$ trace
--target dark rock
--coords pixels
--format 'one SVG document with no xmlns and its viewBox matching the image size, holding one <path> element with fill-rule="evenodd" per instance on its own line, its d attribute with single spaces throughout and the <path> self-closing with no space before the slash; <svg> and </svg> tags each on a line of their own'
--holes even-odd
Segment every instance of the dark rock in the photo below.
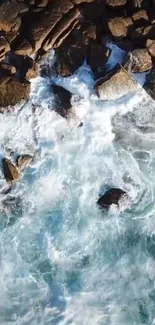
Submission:
<svg viewBox="0 0 155 325">
<path fill-rule="evenodd" d="M 7 182 L 11 182 L 19 179 L 19 172 L 16 166 L 8 159 L 4 158 L 2 161 L 2 165 L 3 171 L 4 176 Z"/>
<path fill-rule="evenodd" d="M 133 25 L 133 22 L 131 18 L 129 17 L 125 17 L 121 16 L 123 17 L 117 17 L 113 18 L 108 21 L 108 26 L 111 33 L 113 37 L 119 40 L 124 38 L 127 37 L 132 29 Z"/>
<path fill-rule="evenodd" d="M 7 52 L 5 58 L 5 60 L 3 62 L 9 65 L 11 65 L 15 67 L 16 71 L 16 76 L 20 81 L 24 81 L 24 80 L 29 69 L 31 69 L 33 66 L 33 61 L 30 57 L 21 55 L 14 53 L 14 51 L 10 50 L 12 51 Z"/>
<path fill-rule="evenodd" d="M 118 207 L 120 199 L 125 196 L 127 196 L 126 192 L 121 189 L 117 188 L 112 188 L 105 193 L 98 199 L 97 204 L 101 207 L 99 208 L 107 209 L 113 204 L 117 205 Z"/>
<path fill-rule="evenodd" d="M 105 13 L 105 3 L 101 0 L 97 0 L 93 2 L 88 4 L 85 4 L 83 8 L 84 18 L 87 19 L 91 20 L 91 21 L 100 17 Z"/>
<path fill-rule="evenodd" d="M 148 49 L 137 49 L 133 51 L 128 53 L 125 61 L 124 67 L 130 71 L 135 72 L 145 72 L 151 69 L 152 67 L 152 60 L 150 55 L 147 50 Z"/>
<path fill-rule="evenodd" d="M 69 39 L 60 46 L 56 51 L 57 62 L 56 63 L 55 68 L 58 74 L 64 77 L 70 76 L 71 75 L 82 65 L 84 61 L 88 56 L 89 49 L 89 45 L 96 39 L 96 29 L 95 25 L 88 25 L 88 27 L 81 27 L 80 30 L 76 30 L 70 35 Z"/>
<path fill-rule="evenodd" d="M 30 83 L 26 82 L 22 82 L 22 83 L 15 79 L 10 77 L 3 77 L 0 81 L 0 107 L 4 108 L 10 105 L 14 105 L 18 103 L 22 100 L 27 100 L 29 96 L 30 90 Z M 3 112 L 3 109 L 1 109 L 1 112 Z"/>
<path fill-rule="evenodd" d="M 101 79 L 97 82 L 95 87 L 98 95 L 101 99 L 102 100 L 114 100 L 119 98 L 130 93 L 130 92 L 134 92 L 136 91 L 138 87 L 137 83 L 133 78 L 124 68 L 117 65 L 106 77 Z"/>
<path fill-rule="evenodd" d="M 150 25 L 146 27 L 146 26 L 136 28 L 135 30 L 131 32 L 130 37 L 133 42 L 138 46 L 141 45 L 141 46 L 145 46 L 147 39 L 150 38 L 154 39 L 155 37 L 155 25 Z"/>
<path fill-rule="evenodd" d="M 99 44 L 94 43 L 91 45 L 90 52 L 88 58 L 88 63 L 90 66 L 94 75 L 94 78 L 97 79 L 98 79 L 104 75 L 105 65 L 107 62 L 111 53 L 111 50 L 104 46 Z"/>
<path fill-rule="evenodd" d="M 68 115 L 71 108 L 71 93 L 67 90 L 60 86 L 54 85 L 53 83 L 52 87 L 53 93 L 56 95 L 54 108 L 57 113 L 61 116 L 67 118 Z"/>
</svg>

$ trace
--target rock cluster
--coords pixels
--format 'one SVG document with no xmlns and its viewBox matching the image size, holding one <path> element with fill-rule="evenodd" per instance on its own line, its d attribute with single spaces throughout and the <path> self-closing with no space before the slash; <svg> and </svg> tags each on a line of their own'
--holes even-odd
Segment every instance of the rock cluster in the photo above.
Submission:
<svg viewBox="0 0 155 325">
<path fill-rule="evenodd" d="M 5 0 L 0 3 L 0 106 L 4 107 L 15 104 L 22 99 L 27 99 L 30 91 L 29 79 L 35 77 L 38 72 L 37 66 L 39 61 L 50 49 L 55 48 L 57 60 L 54 68 L 57 73 L 64 77 L 72 75 L 77 68 L 86 60 L 91 67 L 95 79 L 105 76 L 107 72 L 105 66 L 111 52 L 106 46 L 104 41 L 108 36 L 108 39 L 115 42 L 123 49 L 127 49 L 128 51 L 124 67 L 132 72 L 142 72 L 149 71 L 153 66 L 155 54 L 155 4 L 153 0 L 76 0 Z M 17 89 L 16 95 L 12 90 Z"/>
</svg>

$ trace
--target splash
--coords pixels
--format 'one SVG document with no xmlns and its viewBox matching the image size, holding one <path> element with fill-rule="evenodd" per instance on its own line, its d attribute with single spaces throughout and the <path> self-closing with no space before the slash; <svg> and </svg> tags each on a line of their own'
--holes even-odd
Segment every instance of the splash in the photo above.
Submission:
<svg viewBox="0 0 155 325">
<path fill-rule="evenodd" d="M 18 209 L 11 211 L 1 209 L 0 234 L 0 267 L 1 271 L 0 284 L 0 325 L 51 325 L 102 325 L 155 324 L 154 293 L 155 267 L 155 223 L 154 219 L 155 173 L 155 118 L 154 103 L 141 88 L 134 95 L 125 97 L 115 101 L 102 102 L 94 93 L 94 84 L 89 67 L 85 63 L 74 76 L 64 79 L 59 77 L 54 80 L 72 92 L 73 116 L 67 120 L 56 114 L 52 108 L 54 97 L 51 90 L 51 80 L 38 77 L 32 83 L 30 101 L 21 107 L 16 107 L 14 112 L 0 116 L 0 132 L 1 156 L 9 154 L 10 150 L 19 153 L 35 154 L 35 160 L 32 166 L 23 173 L 20 180 L 13 189 L 12 195 L 20 197 Z M 123 205 L 120 209 L 113 207 L 107 212 L 100 211 L 96 204 L 99 194 L 110 186 L 120 187 L 128 193 L 132 201 L 131 206 L 126 209 Z M 0 183 L 1 189 L 6 185 L 1 172 Z M 83 127 L 78 127 L 80 121 Z"/>
</svg>

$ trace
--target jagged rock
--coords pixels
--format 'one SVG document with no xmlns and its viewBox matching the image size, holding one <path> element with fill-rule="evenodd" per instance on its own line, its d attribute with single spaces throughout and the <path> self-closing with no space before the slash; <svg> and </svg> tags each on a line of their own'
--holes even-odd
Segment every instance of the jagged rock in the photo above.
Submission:
<svg viewBox="0 0 155 325">
<path fill-rule="evenodd" d="M 1 112 L 2 112 L 4 107 L 6 107 L 10 105 L 14 105 L 18 103 L 22 100 L 27 100 L 29 96 L 30 90 L 30 83 L 26 82 L 24 82 L 22 83 L 15 79 L 10 77 L 3 77 L 0 81 L 0 107 L 2 107 Z"/>
<path fill-rule="evenodd" d="M 149 20 L 149 18 L 146 10 L 138 10 L 140 11 L 136 12 L 132 15 L 132 19 L 134 23 L 135 28 L 136 27 L 145 26 L 145 24 L 148 24 Z"/>
<path fill-rule="evenodd" d="M 105 193 L 98 199 L 97 204 L 98 204 L 100 208 L 106 209 L 111 208 L 109 207 L 113 204 L 118 206 L 119 205 L 119 201 L 125 196 L 127 196 L 126 192 L 121 189 L 117 188 L 112 188 Z"/>
<path fill-rule="evenodd" d="M 29 80 L 33 78 L 36 78 L 38 74 L 38 66 L 37 62 L 34 61 L 33 64 L 32 68 L 29 69 L 26 74 L 26 78 Z"/>
<path fill-rule="evenodd" d="M 5 56 L 5 60 L 3 62 L 9 65 L 11 65 L 15 67 L 16 71 L 16 76 L 19 80 L 24 81 L 24 80 L 29 69 L 31 69 L 33 66 L 33 59 L 27 56 L 20 55 L 15 53 L 11 50 L 12 51 L 7 52 Z"/>
<path fill-rule="evenodd" d="M 19 8 L 18 3 L 14 0 L 12 2 L 6 1 L 0 5 L 0 18 L 1 16 L 0 23 L 0 30 L 8 32 L 14 29 L 14 28 L 16 24 L 16 20 L 19 12 Z"/>
<path fill-rule="evenodd" d="M 90 66 L 94 75 L 95 79 L 99 79 L 102 75 L 103 76 L 105 65 L 106 64 L 111 53 L 111 50 L 104 46 L 99 44 L 93 43 L 91 46 L 88 58 L 88 63 Z"/>
<path fill-rule="evenodd" d="M 155 37 L 155 25 L 150 25 L 146 27 L 146 26 L 136 28 L 135 30 L 131 32 L 130 37 L 133 42 L 137 45 L 140 45 L 145 46 L 146 41 L 149 37 L 150 38 L 154 39 Z"/>
<path fill-rule="evenodd" d="M 137 82 L 136 82 L 130 74 L 123 68 L 121 68 L 118 64 L 110 73 L 109 75 L 104 78 L 101 79 L 97 82 L 95 87 L 98 95 L 101 99 L 102 100 L 114 100 L 126 95 L 131 92 L 135 92 L 137 90 L 138 86 Z"/>
<path fill-rule="evenodd" d="M 122 39 L 126 37 L 130 32 L 132 28 L 133 24 L 133 22 L 131 18 L 129 17 L 116 17 L 109 20 L 108 25 L 110 31 L 113 37 L 117 39 Z"/>
<path fill-rule="evenodd" d="M 155 58 L 155 40 L 148 39 L 146 43 L 146 47 L 150 55 L 154 58 Z"/>
<path fill-rule="evenodd" d="M 63 117 L 65 117 L 66 118 L 71 108 L 71 93 L 63 87 L 59 86 L 53 84 L 52 87 L 53 92 L 56 96 L 55 97 L 55 103 L 54 108 L 57 113 Z"/>
<path fill-rule="evenodd" d="M 75 14 L 74 11 L 73 7 L 73 3 L 69 0 L 55 0 L 51 5 L 48 10 L 41 16 L 39 21 L 34 22 L 32 27 L 31 30 L 32 33 L 35 46 L 35 52 L 37 52 L 43 45 L 44 40 L 46 43 L 46 37 L 53 39 L 52 38 L 52 32 L 56 26 L 58 29 L 58 25 L 65 14 L 65 19 L 67 19 L 67 15 L 70 10 L 73 9 L 73 15 Z"/>
<path fill-rule="evenodd" d="M 151 69 L 152 67 L 152 60 L 150 55 L 147 50 L 148 49 L 137 49 L 133 51 L 128 53 L 127 55 L 126 62 L 124 66 L 124 67 L 130 71 L 135 72 L 145 72 Z"/>
<path fill-rule="evenodd" d="M 18 156 L 16 160 L 16 164 L 19 169 L 23 169 L 28 167 L 32 161 L 33 160 L 33 156 L 27 154 L 23 154 L 23 155 Z"/>
<path fill-rule="evenodd" d="M 14 181 L 19 179 L 19 172 L 17 168 L 9 159 L 5 158 L 3 158 L 2 163 L 3 173 L 6 180 L 8 182 Z"/>
<path fill-rule="evenodd" d="M 57 73 L 64 77 L 70 76 L 71 75 L 82 65 L 84 61 L 88 56 L 89 47 L 90 43 L 94 41 L 96 37 L 96 28 L 94 25 L 90 26 L 89 24 L 89 26 L 85 28 L 81 27 L 81 29 L 75 31 L 71 34 L 69 39 L 65 42 L 57 49 L 56 50 L 56 54 L 57 60 L 55 68 L 56 68 Z"/>
<path fill-rule="evenodd" d="M 83 3 L 90 3 L 94 1 L 95 0 L 72 0 L 72 2 L 76 5 Z"/>
<path fill-rule="evenodd" d="M 106 4 L 113 7 L 119 7 L 125 5 L 127 2 L 127 0 L 105 0 Z"/>
<path fill-rule="evenodd" d="M 155 67 L 154 65 L 151 71 L 147 76 L 143 87 L 148 94 L 155 100 Z"/>
<path fill-rule="evenodd" d="M 70 10 L 68 14 L 59 22 L 48 36 L 46 40 L 43 44 L 43 46 L 42 46 L 45 51 L 47 51 L 53 47 L 57 47 L 61 45 L 61 44 L 68 35 L 74 28 L 78 22 L 78 18 L 80 17 L 80 11 L 76 8 L 77 9 L 73 8 L 75 9 Z"/>
</svg>

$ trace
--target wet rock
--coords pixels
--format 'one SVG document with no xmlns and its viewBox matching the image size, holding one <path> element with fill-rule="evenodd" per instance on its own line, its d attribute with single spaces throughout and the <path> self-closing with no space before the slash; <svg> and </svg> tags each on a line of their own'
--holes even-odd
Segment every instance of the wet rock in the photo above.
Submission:
<svg viewBox="0 0 155 325">
<path fill-rule="evenodd" d="M 0 30 L 7 31 L 7 32 L 12 30 L 16 24 L 16 22 L 19 11 L 18 3 L 14 0 L 12 2 L 6 1 L 0 5 L 0 18 L 1 16 L 0 23 Z"/>
<path fill-rule="evenodd" d="M 110 19 L 108 23 L 108 26 L 111 33 L 114 38 L 119 39 L 119 40 L 124 38 L 129 35 L 130 31 L 131 31 L 133 26 L 133 22 L 131 18 L 129 17 L 117 17 Z"/>
<path fill-rule="evenodd" d="M 143 87 L 148 94 L 155 100 L 155 67 L 154 65 L 151 71 L 147 76 Z"/>
<path fill-rule="evenodd" d="M 38 74 L 38 66 L 37 61 L 36 63 L 34 60 L 33 65 L 30 69 L 29 68 L 26 74 L 26 79 L 30 80 L 31 79 L 36 78 Z"/>
<path fill-rule="evenodd" d="M 127 2 L 127 0 L 107 0 L 105 1 L 108 6 L 117 7 L 124 6 Z"/>
<path fill-rule="evenodd" d="M 88 59 L 88 63 L 90 66 L 94 75 L 94 78 L 97 79 L 98 79 L 104 75 L 105 64 L 106 64 L 108 60 L 111 53 L 111 50 L 104 46 L 99 44 L 94 43 L 94 44 L 91 45 L 89 54 Z"/>
<path fill-rule="evenodd" d="M 136 81 L 133 78 L 124 68 L 117 65 L 106 77 L 101 79 L 97 82 L 95 87 L 98 95 L 102 100 L 114 100 L 119 98 L 132 92 L 134 92 L 138 89 L 138 85 Z"/>
<path fill-rule="evenodd" d="M 93 2 L 88 4 L 85 4 L 83 8 L 84 18 L 87 19 L 91 20 L 91 21 L 100 17 L 105 13 L 105 3 L 101 0 L 97 0 Z"/>
<path fill-rule="evenodd" d="M 121 197 L 127 196 L 126 192 L 119 188 L 112 188 L 105 193 L 98 199 L 97 204 L 98 204 L 100 208 L 107 209 L 113 204 L 118 206 L 119 205 L 119 201 L 123 198 Z"/>
<path fill-rule="evenodd" d="M 148 52 L 151 56 L 151 57 L 155 58 L 155 40 L 148 39 L 146 43 L 146 47 L 148 51 Z"/>
<path fill-rule="evenodd" d="M 82 65 L 84 61 L 88 56 L 89 47 L 90 43 L 96 39 L 96 28 L 93 24 L 92 26 L 88 25 L 89 26 L 85 28 L 81 27 L 80 30 L 76 30 L 71 34 L 69 39 L 65 42 L 57 49 L 56 50 L 56 55 L 57 59 L 56 63 L 55 68 L 58 74 L 64 77 L 66 77 L 70 76 Z"/>
<path fill-rule="evenodd" d="M 147 39 L 150 38 L 154 39 L 155 37 L 155 25 L 150 25 L 146 27 L 146 26 L 139 27 L 132 31 L 130 35 L 131 40 L 138 46 L 139 45 L 145 46 Z"/>
<path fill-rule="evenodd" d="M 6 53 L 4 63 L 14 66 L 16 70 L 16 75 L 17 79 L 21 81 L 25 81 L 26 74 L 30 68 L 31 69 L 33 66 L 33 59 L 27 56 L 20 55 L 15 53 L 11 50 L 10 51 Z"/>
<path fill-rule="evenodd" d="M 139 10 L 139 11 L 134 13 L 132 17 L 133 23 L 134 21 L 134 26 L 137 27 L 144 26 L 146 26 L 144 25 L 149 23 L 149 18 L 146 10 Z"/>
<path fill-rule="evenodd" d="M 72 2 L 76 5 L 83 3 L 90 3 L 94 1 L 95 0 L 72 0 Z"/>
<path fill-rule="evenodd" d="M 53 84 L 52 87 L 53 93 L 56 95 L 54 108 L 57 113 L 63 117 L 65 117 L 66 118 L 71 108 L 71 96 L 72 96 L 70 92 L 62 87 Z"/>
<path fill-rule="evenodd" d="M 133 51 L 128 53 L 124 67 L 130 71 L 135 72 L 145 72 L 151 69 L 152 67 L 152 60 L 150 55 L 147 50 L 148 49 L 137 49 Z"/>
<path fill-rule="evenodd" d="M 4 108 L 10 105 L 12 106 L 18 103 L 22 100 L 26 100 L 29 98 L 30 88 L 30 83 L 25 81 L 21 83 L 21 82 L 11 77 L 2 77 L 4 78 L 0 79 L 0 107 Z M 3 109 L 1 109 L 1 112 L 3 112 Z"/>
<path fill-rule="evenodd" d="M 76 19 L 80 14 L 79 10 L 77 8 L 73 8 L 73 3 L 69 0 L 55 0 L 44 14 L 40 16 L 40 17 L 39 21 L 34 21 L 34 22 L 31 29 L 35 50 L 36 53 L 40 48 L 44 47 L 47 49 L 52 48 L 52 46 L 56 41 L 56 39 L 61 37 L 60 36 L 61 32 L 65 34 L 65 29 L 69 28 L 70 22 L 73 22 L 74 18 Z M 59 23 L 61 24 L 61 28 L 59 30 Z M 55 30 L 56 27 L 56 32 Z"/>
<path fill-rule="evenodd" d="M 18 156 L 16 160 L 16 164 L 19 169 L 23 169 L 28 167 L 31 163 L 33 159 L 33 156 L 27 154 L 23 155 L 25 154 Z"/>
<path fill-rule="evenodd" d="M 2 163 L 2 167 L 4 176 L 7 182 L 11 182 L 19 179 L 19 172 L 17 168 L 9 159 L 5 158 L 3 158 Z"/>
</svg>

